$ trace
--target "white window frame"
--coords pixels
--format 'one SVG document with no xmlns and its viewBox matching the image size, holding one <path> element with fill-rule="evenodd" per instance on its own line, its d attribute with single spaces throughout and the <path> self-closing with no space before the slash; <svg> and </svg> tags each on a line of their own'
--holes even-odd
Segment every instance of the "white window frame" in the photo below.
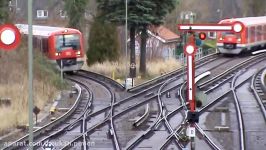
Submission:
<svg viewBox="0 0 266 150">
<path fill-rule="evenodd" d="M 60 10 L 60 17 L 62 18 L 66 18 L 67 16 L 67 12 L 64 10 Z"/>
<path fill-rule="evenodd" d="M 37 16 L 36 14 L 37 18 L 48 18 L 49 14 L 48 16 L 48 10 L 37 10 Z"/>
</svg>

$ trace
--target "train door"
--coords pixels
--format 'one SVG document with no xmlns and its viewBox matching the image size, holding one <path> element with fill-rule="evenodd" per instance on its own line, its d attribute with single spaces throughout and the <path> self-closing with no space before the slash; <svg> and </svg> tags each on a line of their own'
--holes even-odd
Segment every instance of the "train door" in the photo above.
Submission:
<svg viewBox="0 0 266 150">
<path fill-rule="evenodd" d="M 46 38 L 42 38 L 41 41 L 41 50 L 46 56 L 48 53 L 48 39 Z"/>
</svg>

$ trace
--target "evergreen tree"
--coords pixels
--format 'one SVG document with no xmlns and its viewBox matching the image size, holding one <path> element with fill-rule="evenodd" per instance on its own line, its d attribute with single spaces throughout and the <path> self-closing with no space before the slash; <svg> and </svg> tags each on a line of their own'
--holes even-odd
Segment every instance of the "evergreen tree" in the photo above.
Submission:
<svg viewBox="0 0 266 150">
<path fill-rule="evenodd" d="M 140 30 L 141 28 L 141 46 L 140 61 L 140 65 L 139 69 L 142 74 L 145 74 L 146 72 L 146 45 L 148 36 L 147 32 L 148 26 L 153 25 L 157 26 L 158 25 L 162 24 L 165 16 L 173 10 L 178 3 L 178 1 L 176 0 L 149 0 L 154 4 L 149 4 L 151 11 L 146 11 L 145 13 L 146 19 L 147 17 L 149 21 L 147 22 L 142 22 L 141 25 Z"/>
<path fill-rule="evenodd" d="M 81 30 L 82 30 L 83 20 L 84 22 L 84 16 L 85 10 L 87 6 L 88 0 L 65 0 L 65 9 L 67 13 L 69 20 L 68 26 L 74 28 Z"/>
<path fill-rule="evenodd" d="M 244 3 L 243 7 L 244 5 L 243 17 L 246 17 L 251 15 L 252 16 L 262 16 L 266 15 L 265 7 L 266 3 L 266 1 L 264 0 L 244 0 L 243 3 Z"/>
<path fill-rule="evenodd" d="M 90 65 L 96 62 L 103 62 L 106 60 L 112 61 L 117 60 L 117 59 L 119 55 L 118 46 L 119 48 L 118 39 L 118 35 L 116 30 L 116 26 L 110 23 L 107 23 L 101 20 L 100 18 L 96 17 L 93 24 L 92 25 L 90 31 L 90 35 L 88 40 L 89 44 L 89 48 L 87 52 L 87 61 L 88 65 Z"/>
<path fill-rule="evenodd" d="M 144 1 L 128 0 L 128 19 L 127 17 L 128 23 L 128 27 L 130 31 L 130 64 L 135 63 L 135 35 L 138 28 L 143 22 L 149 22 L 153 19 L 152 16 L 145 16 L 147 10 L 151 12 L 152 8 L 151 9 L 152 3 L 148 1 Z M 101 13 L 101 17 L 105 19 L 106 21 L 113 22 L 119 25 L 124 25 L 125 23 L 125 0 L 97 0 L 98 4 L 98 8 L 100 9 Z M 130 76 L 135 78 L 136 74 L 136 70 L 130 69 Z"/>
<path fill-rule="evenodd" d="M 147 30 L 149 25 L 158 25 L 163 23 L 163 19 L 167 13 L 174 9 L 177 2 L 177 0 L 129 0 L 128 7 L 128 20 L 130 32 L 130 44 L 131 54 L 135 53 L 135 32 L 140 29 L 141 33 L 141 49 L 140 68 L 140 72 L 144 74 L 146 73 L 146 52 Z M 99 7 L 105 19 L 119 24 L 125 24 L 125 0 L 98 0 Z"/>
<path fill-rule="evenodd" d="M 9 21 L 9 12 L 8 1 L 6 0 L 0 0 L 0 24 L 1 24 L 5 23 Z"/>
<path fill-rule="evenodd" d="M 250 5 L 252 13 L 253 11 L 254 16 L 261 16 L 266 15 L 266 13 L 265 8 L 266 4 L 265 0 L 255 0 L 251 1 L 251 5 Z"/>
</svg>

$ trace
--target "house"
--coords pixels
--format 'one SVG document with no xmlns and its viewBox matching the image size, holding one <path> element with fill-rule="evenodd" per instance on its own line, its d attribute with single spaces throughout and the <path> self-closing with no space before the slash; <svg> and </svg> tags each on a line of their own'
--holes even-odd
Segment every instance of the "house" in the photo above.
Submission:
<svg viewBox="0 0 266 150">
<path fill-rule="evenodd" d="M 150 27 L 148 31 L 149 36 L 147 40 L 146 49 L 146 56 L 147 60 L 155 59 L 160 58 L 167 59 L 171 58 L 175 58 L 175 50 L 177 45 L 180 41 L 180 36 L 173 32 L 167 28 L 161 25 L 162 26 L 156 27 Z M 140 54 L 140 38 L 139 34 L 136 38 L 136 55 L 139 56 Z"/>
<path fill-rule="evenodd" d="M 66 13 L 64 10 L 64 1 L 60 0 L 34 0 L 33 3 L 33 15 L 32 13 L 33 19 L 33 23 L 36 24 L 41 24 L 48 25 L 46 24 L 52 25 L 56 25 L 67 22 L 66 21 Z M 9 3 L 9 7 L 12 15 L 16 23 L 27 23 L 27 13 L 28 7 L 27 9 L 28 0 L 10 0 Z"/>
</svg>

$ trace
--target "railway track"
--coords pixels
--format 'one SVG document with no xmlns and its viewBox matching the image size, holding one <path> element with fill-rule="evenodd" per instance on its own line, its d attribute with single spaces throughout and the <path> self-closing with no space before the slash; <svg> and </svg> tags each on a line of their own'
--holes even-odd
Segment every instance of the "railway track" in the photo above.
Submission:
<svg viewBox="0 0 266 150">
<path fill-rule="evenodd" d="M 80 132 L 85 132 L 85 125 L 86 127 L 85 121 L 87 118 L 86 116 L 90 113 L 93 108 L 91 108 L 93 97 L 93 92 L 95 95 L 95 91 L 91 92 L 89 88 L 92 84 L 93 83 L 89 83 L 89 86 L 83 83 L 85 82 L 78 79 L 68 78 L 78 84 L 79 84 L 79 94 L 75 104 L 74 105 L 66 114 L 56 120 L 45 126 L 39 129 L 34 132 L 34 144 L 33 144 L 36 149 L 41 148 L 44 144 L 48 142 L 53 144 L 54 145 L 61 145 L 59 146 L 54 146 L 58 148 L 62 145 L 64 148 L 65 143 L 69 143 L 69 139 L 64 139 L 64 137 L 67 137 L 66 133 L 70 133 L 69 136 L 73 135 L 75 136 L 70 138 L 75 138 L 76 132 L 78 131 L 70 132 L 70 131 L 75 129 L 79 127 L 76 127 L 79 122 L 83 122 L 82 131 Z M 27 135 L 14 142 L 4 149 L 22 149 L 27 147 L 27 141 L 28 135 Z M 113 81 L 112 83 L 110 82 L 115 88 L 119 88 L 122 91 L 123 87 Z M 112 100 L 113 101 L 109 101 L 106 105 L 110 103 L 114 103 L 114 99 L 111 94 Z M 18 143 L 25 143 L 23 147 Z M 100 77 L 102 78 L 98 80 L 101 80 L 106 77 Z M 105 79 L 106 80 L 104 81 L 109 80 L 111 79 Z M 103 107 L 101 106 L 100 110 Z M 96 87 L 98 86 L 100 85 L 96 85 Z M 56 130 L 53 129 L 55 128 Z"/>
<path fill-rule="evenodd" d="M 82 81 L 76 79 L 76 80 L 73 79 L 71 80 L 80 85 L 82 89 L 82 93 L 81 102 L 75 111 L 77 111 L 76 112 L 73 117 L 74 118 L 69 118 L 68 120 L 64 120 L 65 124 L 67 124 L 67 126 L 60 128 L 56 128 L 58 131 L 54 133 L 48 132 L 47 131 L 45 135 L 42 134 L 41 137 L 43 138 L 38 139 L 34 138 L 34 142 L 37 143 L 33 145 L 34 147 L 34 149 L 42 149 L 45 144 L 50 144 L 54 145 L 54 148 L 58 149 L 66 143 L 70 141 L 68 140 L 74 137 L 75 137 L 78 132 L 77 131 L 69 130 L 72 125 L 79 120 L 84 118 L 91 110 L 93 98 L 93 94 L 89 88 L 84 84 L 82 84 Z M 81 128 L 81 132 L 83 132 L 83 128 Z M 87 145 L 82 144 L 85 146 Z"/>
<path fill-rule="evenodd" d="M 207 142 L 212 148 L 213 149 L 220 149 L 211 139 L 211 138 L 207 136 L 208 135 L 204 133 L 203 130 L 202 131 L 198 125 L 197 124 L 197 129 L 199 133 L 201 133 L 202 136 L 205 137 L 205 138 Z M 201 115 L 204 111 L 208 110 L 208 108 L 212 107 L 214 105 L 224 97 L 230 93 L 229 91 L 227 92 L 226 92 L 222 95 L 207 105 L 207 106 L 200 110 Z M 226 71 L 224 74 L 224 75 L 226 79 L 225 81 L 229 79 L 226 78 L 228 78 L 227 76 L 231 77 L 230 73 L 231 73 L 230 71 Z M 172 139 L 171 139 L 170 139 L 164 143 L 162 148 L 164 148 L 168 145 L 166 144 L 172 141 Z M 261 58 L 260 60 L 245 67 L 249 67 L 255 64 L 256 64 L 262 60 Z M 235 65 L 237 66 L 230 69 L 232 70 L 236 70 L 240 68 L 238 66 L 241 64 L 237 65 Z M 209 85 L 209 83 L 213 84 L 216 82 L 212 81 L 214 80 L 210 79 L 209 82 L 207 82 L 204 84 L 208 83 Z M 258 56 L 257 56 L 252 59 L 258 59 Z M 247 62 L 245 61 L 241 63 L 245 64 Z M 172 134 L 171 137 L 173 136 Z M 204 85 L 203 83 L 202 85 Z M 214 82 L 214 83 L 212 83 L 213 82 Z"/>
<path fill-rule="evenodd" d="M 251 138 L 252 134 L 246 136 L 247 133 L 256 132 L 256 126 L 254 129 L 254 124 L 258 124 L 250 121 L 252 115 L 259 120 L 258 125 L 262 129 L 266 128 L 262 111 L 258 107 L 259 105 L 253 95 L 253 93 L 249 94 L 248 99 L 242 96 L 250 92 L 249 88 L 246 84 L 254 85 L 251 81 L 252 76 L 260 65 L 262 68 L 266 61 L 262 58 L 266 55 L 262 54 L 261 56 L 256 56 L 252 61 L 248 63 L 248 65 L 243 65 L 239 64 L 224 72 L 224 74 L 220 76 L 218 83 L 218 79 L 213 80 L 211 79 L 204 84 L 201 85 L 208 95 L 211 95 L 211 100 L 215 96 L 219 95 L 219 103 L 217 98 L 212 105 L 212 102 L 205 106 L 203 109 L 215 107 L 218 105 L 225 105 L 220 103 L 224 102 L 222 101 L 227 101 L 233 97 L 237 116 L 239 132 L 239 137 L 235 137 L 232 139 L 238 139 L 239 143 L 239 149 L 253 149 L 257 149 L 251 141 L 257 141 Z M 247 88 L 244 90 L 242 89 L 244 84 Z M 250 145 L 249 148 L 246 148 L 246 145 Z M 250 143 L 246 144 L 246 139 Z M 262 137 L 261 134 L 260 132 L 259 137 Z M 224 149 L 228 149 L 228 147 L 224 147 Z M 263 140 L 260 142 L 265 143 Z M 227 129 L 226 127 L 221 129 Z M 256 120 L 257 123 L 257 119 Z"/>
<path fill-rule="evenodd" d="M 69 111 L 59 118 L 52 122 L 48 124 L 41 128 L 34 131 L 34 138 L 40 138 L 40 136 L 48 130 L 54 128 L 60 128 L 57 126 L 61 126 L 61 128 L 63 128 L 67 126 L 66 124 L 62 123 L 64 121 L 68 119 L 69 118 L 73 117 L 76 109 L 79 105 L 80 102 L 82 98 L 81 97 L 81 87 L 77 85 L 75 86 L 78 90 L 78 95 L 75 103 Z M 21 149 L 25 148 L 26 150 L 28 143 L 28 136 L 30 135 L 26 135 L 16 141 L 12 143 L 6 147 L 2 148 L 5 150 L 12 149 L 16 149 L 20 148 Z M 52 131 L 52 134 L 56 132 L 58 131 Z M 23 145 L 20 143 L 24 143 Z"/>
<path fill-rule="evenodd" d="M 265 86 L 263 82 L 265 82 L 264 80 L 265 76 L 264 71 L 265 73 L 265 67 L 262 67 L 264 68 L 258 70 L 256 74 L 255 73 L 252 79 L 251 88 L 252 89 L 257 101 L 262 112 L 263 112 L 264 118 L 266 121 L 266 97 L 265 90 L 262 88 L 265 88 Z"/>
<path fill-rule="evenodd" d="M 79 124 L 82 124 L 82 131 L 79 135 L 74 138 L 71 139 L 67 144 L 60 148 L 61 149 L 67 149 L 74 146 L 76 148 L 75 143 L 86 142 L 86 148 L 88 148 L 91 146 L 91 142 L 87 142 L 92 140 L 94 138 L 86 134 L 87 130 L 92 127 L 96 125 L 97 125 L 97 123 L 103 120 L 109 120 L 108 124 L 102 127 L 101 128 L 100 130 L 96 131 L 100 136 L 101 134 L 101 140 L 105 141 L 105 143 L 109 143 L 109 147 L 113 149 L 120 149 L 119 142 L 118 144 L 116 133 L 113 122 L 112 117 L 113 119 L 113 106 L 116 100 L 116 96 L 113 91 L 117 91 L 117 87 L 119 90 L 123 90 L 123 87 L 111 80 L 112 79 L 107 78 L 103 81 L 104 77 L 96 78 L 98 77 L 91 76 L 91 74 L 92 73 L 83 71 L 77 74 L 77 75 L 82 78 L 84 79 L 83 83 L 90 80 L 94 81 L 100 84 L 106 91 L 109 96 L 108 95 L 109 99 L 105 105 L 103 106 L 108 106 L 108 108 L 110 108 L 105 111 L 97 112 L 103 108 L 102 104 L 99 104 L 102 106 L 98 108 L 94 108 L 90 113 L 85 116 L 78 122 L 76 122 L 76 126 L 79 126 Z M 110 133 L 112 141 L 110 141 L 110 139 L 106 137 L 106 133 Z M 96 102 L 101 99 L 105 99 L 104 96 L 103 98 L 99 98 L 94 100 Z M 106 84 L 105 80 L 109 80 L 109 85 Z M 98 92 L 98 95 L 99 94 L 104 91 L 100 90 L 102 92 Z M 95 138 L 94 142 L 98 140 L 96 139 Z M 85 148 L 83 143 L 83 149 Z M 97 93 L 97 91 L 94 92 Z"/>
<path fill-rule="evenodd" d="M 122 102 L 127 101 L 131 98 L 129 98 L 125 100 L 122 100 L 119 102 L 115 104 L 115 106 L 118 105 L 118 106 L 122 104 Z M 121 113 L 117 114 L 117 116 L 121 115 L 123 112 L 127 112 L 127 108 L 124 110 L 122 108 L 123 111 Z M 130 108 L 133 108 L 137 105 L 139 105 L 143 103 L 145 103 L 145 101 L 137 104 L 136 104 Z M 136 96 L 137 95 L 134 95 L 130 97 L 132 97 L 132 98 Z M 148 101 L 152 98 L 150 98 L 146 100 L 148 100 Z M 127 104 L 127 107 L 128 107 L 129 104 Z M 141 92 L 142 94 L 143 92 L 143 91 Z M 137 94 L 138 96 L 140 95 L 138 94 Z M 151 87 L 150 89 L 152 89 Z M 121 106 L 120 109 L 121 110 Z M 146 91 L 144 91 L 144 92 L 145 92 Z"/>
<path fill-rule="evenodd" d="M 180 103 L 178 100 L 178 90 L 181 89 L 184 81 L 182 69 L 177 71 L 170 73 L 134 88 L 127 90 L 132 94 L 123 94 L 123 88 L 119 83 L 114 83 L 111 79 L 103 77 L 97 74 L 83 71 L 78 73 L 84 84 L 88 80 L 93 80 L 98 83 L 106 85 L 102 85 L 109 93 L 108 105 L 103 105 L 95 108 L 93 102 L 91 110 L 87 110 L 80 118 L 71 123 L 67 130 L 73 130 L 79 128 L 80 132 L 76 136 L 69 139 L 67 144 L 58 149 L 75 149 L 74 143 L 86 143 L 93 141 L 98 144 L 93 145 L 83 144 L 81 145 L 83 149 L 93 148 L 94 149 L 102 148 L 119 149 L 132 149 L 144 147 L 149 148 L 149 142 L 155 143 L 154 142 L 159 139 L 160 133 L 164 133 L 166 140 L 160 142 L 158 149 L 163 149 L 171 147 L 179 148 L 184 148 L 184 144 L 181 142 L 184 122 L 186 117 L 184 112 L 181 111 L 186 107 L 186 103 L 180 99 Z M 240 66 L 237 70 L 236 67 L 230 69 L 228 68 L 237 62 L 244 61 L 250 62 L 259 57 L 263 57 L 263 55 L 257 57 L 241 58 L 237 61 L 219 57 L 215 55 L 211 60 L 207 56 L 204 61 L 198 61 L 198 64 L 196 74 L 201 74 L 202 72 L 211 70 L 225 68 L 227 63 L 227 69 L 230 70 L 225 72 L 226 75 L 219 76 L 213 75 L 210 80 L 202 82 L 201 88 L 206 90 L 206 93 L 212 95 L 220 95 L 213 101 L 208 100 L 208 104 L 200 110 L 201 115 L 221 101 L 230 94 L 230 90 L 221 95 L 215 90 L 224 85 L 227 81 L 231 79 L 233 75 L 231 73 L 234 73 L 244 67 Z M 208 145 L 213 149 L 220 149 L 220 144 L 216 145 L 212 138 L 198 124 L 197 127 L 197 134 L 205 139 L 207 145 Z M 143 116 L 144 119 L 138 129 L 133 128 L 133 122 L 129 122 L 130 118 L 136 117 L 139 112 L 145 110 L 145 106 L 149 106 L 149 113 Z M 218 78 L 221 80 L 228 77 L 229 71 L 230 73 L 230 79 L 227 79 L 222 82 L 218 82 L 212 78 Z M 122 128 L 126 126 L 131 132 L 128 132 Z M 180 118 L 180 122 L 176 124 L 176 118 Z M 97 103 L 100 100 L 98 99 L 92 101 Z M 168 92 L 171 98 L 167 99 Z M 94 96 L 96 91 L 90 93 Z M 127 134 L 132 138 L 128 140 Z M 214 88 L 215 84 L 220 84 Z M 120 96 L 119 92 L 124 96 Z M 222 73 L 216 73 L 217 75 Z M 150 147 L 152 150 L 154 147 Z"/>
</svg>

